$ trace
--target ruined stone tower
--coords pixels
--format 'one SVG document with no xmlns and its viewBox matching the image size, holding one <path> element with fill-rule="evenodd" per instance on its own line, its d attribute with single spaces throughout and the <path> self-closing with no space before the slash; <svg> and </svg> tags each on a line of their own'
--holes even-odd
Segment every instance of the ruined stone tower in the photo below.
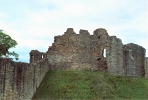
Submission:
<svg viewBox="0 0 148 100">
<path fill-rule="evenodd" d="M 145 76 L 148 80 L 148 57 L 145 57 L 146 51 L 143 47 L 136 44 L 130 43 L 125 45 L 123 44 L 121 39 L 120 39 L 115 36 L 109 36 L 109 35 L 105 29 L 101 28 L 95 30 L 92 35 L 86 30 L 81 30 L 80 29 L 79 34 L 76 34 L 72 28 L 68 28 L 66 32 L 62 35 L 56 36 L 54 38 L 54 43 L 49 47 L 47 53 L 41 52 L 37 50 L 32 50 L 30 53 L 30 63 L 16 62 L 10 60 L 12 59 L 6 58 L 0 58 L 0 99 L 2 98 L 6 98 L 6 99 L 10 97 L 16 100 L 25 99 L 30 100 L 42 81 L 42 80 L 48 71 L 53 69 L 60 70 L 91 70 L 104 71 L 114 75 L 119 75 L 133 77 L 141 76 L 143 77 Z M 5 93 L 5 91 L 7 91 L 8 86 L 11 88 L 10 93 Z M 9 83 L 7 87 L 6 83 Z M 18 94 L 13 94 L 15 92 Z"/>
<path fill-rule="evenodd" d="M 87 69 L 95 70 L 106 71 L 114 75 L 123 75 L 133 77 L 140 76 L 144 76 L 145 74 L 144 64 L 145 62 L 145 55 L 146 49 L 138 45 L 132 43 L 125 45 L 123 44 L 121 39 L 120 39 L 115 36 L 109 36 L 106 30 L 101 28 L 95 30 L 92 35 L 86 30 L 82 30 L 82 28 L 79 32 L 79 34 L 76 34 L 72 28 L 68 28 L 66 32 L 62 35 L 56 36 L 54 38 L 54 43 L 49 48 L 46 54 L 47 54 L 47 58 L 50 65 L 51 65 L 51 69 L 72 70 L 89 70 Z M 106 51 L 105 54 L 107 56 L 104 56 L 104 51 Z"/>
<path fill-rule="evenodd" d="M 38 61 L 46 57 L 46 54 L 44 52 L 40 52 L 37 50 L 31 50 L 30 55 L 30 63 L 33 63 Z"/>
</svg>

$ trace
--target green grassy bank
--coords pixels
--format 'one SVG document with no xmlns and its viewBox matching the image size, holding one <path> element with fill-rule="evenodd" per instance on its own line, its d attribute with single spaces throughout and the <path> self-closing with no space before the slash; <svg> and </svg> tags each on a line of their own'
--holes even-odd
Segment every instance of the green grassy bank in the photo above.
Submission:
<svg viewBox="0 0 148 100">
<path fill-rule="evenodd" d="M 148 80 L 145 79 L 140 77 L 136 79 L 128 78 L 129 77 L 113 76 L 111 75 L 106 73 L 95 71 L 60 71 L 54 70 L 56 71 L 49 71 L 46 75 L 35 94 L 33 97 L 34 100 L 52 100 L 56 99 L 61 100 L 65 99 L 70 100 L 68 99 L 77 100 L 81 99 L 88 100 L 108 99 L 123 100 L 127 99 L 130 100 L 139 100 L 143 99 L 148 100 Z"/>
</svg>

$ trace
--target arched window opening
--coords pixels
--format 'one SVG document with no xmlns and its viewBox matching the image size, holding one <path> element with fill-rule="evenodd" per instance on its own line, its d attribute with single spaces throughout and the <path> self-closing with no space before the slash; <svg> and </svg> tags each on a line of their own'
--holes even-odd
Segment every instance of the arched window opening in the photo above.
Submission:
<svg viewBox="0 0 148 100">
<path fill-rule="evenodd" d="M 106 57 L 106 49 L 104 49 L 103 54 L 104 57 Z"/>
<path fill-rule="evenodd" d="M 41 58 L 44 58 L 43 54 Z"/>
</svg>

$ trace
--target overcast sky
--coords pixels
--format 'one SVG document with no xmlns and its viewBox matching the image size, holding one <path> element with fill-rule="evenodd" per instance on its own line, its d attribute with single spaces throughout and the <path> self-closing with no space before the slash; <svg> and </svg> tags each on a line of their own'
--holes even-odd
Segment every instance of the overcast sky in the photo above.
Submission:
<svg viewBox="0 0 148 100">
<path fill-rule="evenodd" d="M 46 52 L 49 46 L 51 46 L 54 40 L 54 36 L 61 35 L 65 32 L 67 28 L 74 28 L 74 31 L 78 34 L 80 29 L 86 29 L 92 34 L 95 29 L 100 28 L 104 28 L 108 31 L 109 35 L 114 35 L 121 39 L 124 44 L 130 43 L 134 43 L 138 44 L 142 46 L 148 50 L 148 0 L 71 0 L 16 0 L 0 0 L 0 29 L 2 29 L 14 39 L 19 43 L 14 50 L 19 54 L 19 61 L 25 62 L 29 62 L 29 53 L 32 49 L 36 49 L 42 52 Z M 148 56 L 148 53 L 145 54 Z"/>
</svg>

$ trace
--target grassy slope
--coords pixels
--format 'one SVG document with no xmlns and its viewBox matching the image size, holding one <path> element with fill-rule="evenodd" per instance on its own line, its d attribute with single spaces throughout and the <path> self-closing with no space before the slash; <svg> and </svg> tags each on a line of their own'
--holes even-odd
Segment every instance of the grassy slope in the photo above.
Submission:
<svg viewBox="0 0 148 100">
<path fill-rule="evenodd" d="M 37 91 L 34 96 L 33 99 L 39 99 L 43 98 L 50 99 L 92 99 L 118 99 L 148 99 L 148 80 L 147 80 L 143 78 L 133 79 L 125 77 L 118 76 L 113 76 L 106 73 L 95 71 L 49 71 L 43 80 Z"/>
</svg>

